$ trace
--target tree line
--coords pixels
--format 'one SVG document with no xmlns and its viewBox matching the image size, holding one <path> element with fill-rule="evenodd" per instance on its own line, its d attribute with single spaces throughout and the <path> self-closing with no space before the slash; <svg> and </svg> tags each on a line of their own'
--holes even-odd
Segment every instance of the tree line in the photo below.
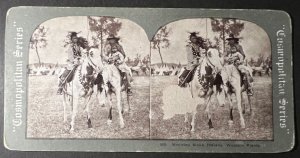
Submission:
<svg viewBox="0 0 300 158">
<path fill-rule="evenodd" d="M 87 38 L 91 38 L 91 45 L 94 47 L 98 47 L 102 52 L 106 44 L 105 40 L 108 35 L 113 35 L 117 36 L 122 27 L 122 23 L 119 19 L 112 17 L 102 17 L 88 16 L 87 19 L 88 29 L 89 27 Z M 214 47 L 218 49 L 219 51 L 224 53 L 226 45 L 226 38 L 231 34 L 238 37 L 244 28 L 244 23 L 240 20 L 236 19 L 222 18 L 210 18 L 210 23 L 212 30 L 207 30 L 219 34 L 212 39 L 204 39 L 210 44 L 214 43 Z M 150 40 L 150 44 L 151 48 L 158 51 L 160 58 L 162 64 L 164 64 L 162 49 L 166 49 L 170 47 L 170 34 L 172 33 L 172 29 L 166 26 L 160 28 L 154 37 Z M 39 25 L 33 34 L 30 40 L 30 48 L 35 50 L 38 60 L 39 64 L 41 64 L 40 54 L 39 56 L 40 50 L 48 46 L 47 35 L 49 29 L 44 26 Z M 136 59 L 128 59 L 128 63 L 132 64 L 137 62 L 137 56 Z M 66 37 L 64 44 L 64 48 L 70 43 L 69 38 Z"/>
</svg>

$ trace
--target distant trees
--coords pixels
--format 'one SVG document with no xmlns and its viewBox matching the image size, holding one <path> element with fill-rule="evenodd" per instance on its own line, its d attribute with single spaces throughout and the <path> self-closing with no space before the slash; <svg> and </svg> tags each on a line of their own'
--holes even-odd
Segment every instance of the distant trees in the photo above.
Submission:
<svg viewBox="0 0 300 158">
<path fill-rule="evenodd" d="M 248 63 L 251 67 L 252 66 L 258 67 L 264 65 L 262 66 L 269 64 L 270 64 L 271 58 L 271 56 L 267 56 L 262 53 L 260 53 L 257 58 L 258 59 L 253 59 L 255 58 L 251 57 Z"/>
<path fill-rule="evenodd" d="M 161 52 L 161 48 L 169 48 L 170 44 L 169 36 L 171 32 L 171 30 L 165 26 L 163 28 L 162 26 L 156 34 L 151 41 L 151 43 L 150 43 L 153 49 L 157 49 L 160 56 L 161 62 L 163 64 L 164 64 L 163 59 Z"/>
<path fill-rule="evenodd" d="M 48 43 L 46 37 L 48 29 L 41 25 L 39 25 L 36 29 L 32 35 L 30 39 L 30 48 L 35 50 L 38 60 L 40 66 L 41 65 L 41 61 L 39 53 L 39 48 L 44 48 L 46 47 Z"/>
<path fill-rule="evenodd" d="M 134 65 L 137 65 L 141 60 L 141 55 L 140 54 L 136 54 L 136 56 L 133 60 Z"/>
<path fill-rule="evenodd" d="M 214 32 L 218 32 L 220 37 L 215 37 L 216 42 L 218 42 L 219 43 L 219 47 L 220 49 L 220 40 L 224 41 L 223 42 L 223 52 L 225 51 L 225 47 L 226 43 L 225 44 L 226 38 L 228 35 L 232 33 L 234 36 L 238 36 L 240 33 L 244 28 L 244 23 L 239 20 L 235 19 L 221 18 L 223 19 L 217 18 L 211 18 L 211 23 L 212 31 Z M 219 41 L 218 39 L 219 38 Z"/>
<path fill-rule="evenodd" d="M 124 62 L 129 66 L 137 66 L 140 61 L 142 65 L 150 65 L 150 56 L 149 54 L 143 57 L 142 58 L 141 54 L 135 54 L 137 55 L 133 58 L 127 57 L 126 61 Z"/>
<path fill-rule="evenodd" d="M 96 33 L 94 34 L 96 35 L 92 36 L 93 44 L 95 45 L 99 45 L 100 42 L 100 49 L 102 53 L 105 42 L 104 44 L 104 39 L 106 36 L 111 34 L 116 36 L 122 26 L 122 24 L 120 21 L 113 17 L 96 17 L 88 16 L 88 18 L 89 28 L 91 32 Z"/>
<path fill-rule="evenodd" d="M 142 63 L 146 64 L 146 65 L 150 64 L 151 60 L 149 53 L 148 55 L 147 55 L 143 58 Z"/>
</svg>

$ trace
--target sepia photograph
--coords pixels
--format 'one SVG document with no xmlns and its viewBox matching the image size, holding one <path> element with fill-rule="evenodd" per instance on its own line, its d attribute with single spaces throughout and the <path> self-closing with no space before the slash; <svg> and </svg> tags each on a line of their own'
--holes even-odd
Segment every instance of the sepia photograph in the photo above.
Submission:
<svg viewBox="0 0 300 158">
<path fill-rule="evenodd" d="M 7 13 L 5 27 L 4 108 L 4 145 L 8 150 L 31 151 L 120 152 L 167 152 L 190 153 L 274 153 L 291 151 L 295 145 L 294 98 L 292 27 L 292 20 L 288 13 L 280 10 L 180 8 L 68 7 L 23 6 L 10 8 Z"/>
<path fill-rule="evenodd" d="M 28 101 L 27 138 L 87 138 L 130 139 L 186 139 L 209 140 L 273 140 L 272 109 L 272 68 L 270 39 L 265 31 L 257 25 L 251 22 L 238 19 L 218 18 L 206 18 L 186 19 L 175 21 L 160 27 L 154 36 L 149 39 L 145 31 L 137 24 L 129 20 L 112 17 L 98 16 L 71 16 L 51 19 L 39 25 L 34 31 L 30 40 L 28 75 Z"/>
<path fill-rule="evenodd" d="M 194 19 L 186 19 L 175 21 L 161 27 L 151 41 L 151 77 L 150 84 L 151 86 L 150 139 L 189 139 L 212 140 L 273 140 L 272 109 L 272 87 L 271 72 L 272 68 L 270 39 L 265 31 L 257 25 L 251 22 L 237 19 L 219 18 L 198 18 Z"/>
<path fill-rule="evenodd" d="M 149 139 L 149 134 L 150 86 L 149 88 L 150 65 L 149 42 L 148 38 L 143 29 L 135 23 L 129 20 L 112 17 L 96 16 L 71 16 L 55 18 L 45 21 L 36 28 L 31 37 L 30 42 L 28 73 L 28 93 L 27 138 L 99 138 L 122 139 Z"/>
</svg>

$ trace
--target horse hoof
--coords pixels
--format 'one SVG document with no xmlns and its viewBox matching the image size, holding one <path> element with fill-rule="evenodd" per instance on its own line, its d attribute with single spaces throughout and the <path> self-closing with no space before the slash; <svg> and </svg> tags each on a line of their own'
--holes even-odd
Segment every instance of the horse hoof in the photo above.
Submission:
<svg viewBox="0 0 300 158">
<path fill-rule="evenodd" d="M 112 120 L 107 120 L 107 124 L 110 125 L 112 124 Z"/>
<path fill-rule="evenodd" d="M 195 130 L 194 126 L 190 125 L 190 130 L 193 134 L 195 131 Z"/>
<path fill-rule="evenodd" d="M 209 129 L 213 128 L 212 122 L 210 118 L 208 122 Z"/>
<path fill-rule="evenodd" d="M 228 123 L 231 128 L 233 125 L 233 121 L 231 120 L 229 120 Z"/>
<path fill-rule="evenodd" d="M 254 118 L 255 115 L 254 114 L 251 110 L 250 113 L 251 119 Z"/>
<path fill-rule="evenodd" d="M 71 128 L 69 131 L 70 134 L 73 134 L 74 132 L 74 128 Z"/>
<path fill-rule="evenodd" d="M 134 113 L 133 115 L 133 112 L 130 111 L 128 112 L 130 117 L 133 117 Z"/>
<path fill-rule="evenodd" d="M 245 129 L 245 124 L 241 124 L 241 128 L 244 129 Z"/>
<path fill-rule="evenodd" d="M 122 124 L 120 124 L 120 128 L 124 128 L 125 127 L 124 123 Z"/>
<path fill-rule="evenodd" d="M 88 124 L 88 128 L 92 128 L 92 124 L 90 119 L 88 119 L 87 124 Z"/>
<path fill-rule="evenodd" d="M 188 123 L 188 119 L 186 119 L 185 118 L 184 123 Z"/>
<path fill-rule="evenodd" d="M 125 113 L 128 113 L 129 111 L 128 107 L 127 109 L 126 107 L 124 110 Z"/>
<path fill-rule="evenodd" d="M 193 127 L 191 130 L 191 133 L 194 133 L 195 131 L 195 129 Z"/>
</svg>

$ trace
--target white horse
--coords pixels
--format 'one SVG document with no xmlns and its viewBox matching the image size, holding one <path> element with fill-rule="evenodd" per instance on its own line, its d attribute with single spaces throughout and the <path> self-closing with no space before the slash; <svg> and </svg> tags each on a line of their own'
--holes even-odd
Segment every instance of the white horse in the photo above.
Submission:
<svg viewBox="0 0 300 158">
<path fill-rule="evenodd" d="M 93 93 L 93 87 L 90 87 L 88 93 L 86 90 L 87 86 L 90 86 L 92 83 L 86 79 L 89 77 L 93 77 L 90 75 L 95 75 L 99 70 L 102 66 L 101 62 L 99 62 L 98 61 L 96 55 L 92 54 L 94 49 L 90 49 L 82 59 L 81 58 L 82 62 L 76 68 L 72 70 L 74 74 L 73 79 L 71 82 L 65 84 L 63 88 L 63 98 L 64 118 L 64 122 L 68 121 L 67 120 L 67 114 L 66 109 L 69 104 L 72 108 L 72 114 L 69 132 L 73 132 L 74 130 L 76 116 L 78 112 L 79 103 L 79 99 L 82 98 L 84 99 L 84 104 L 85 110 L 84 110 L 87 114 L 87 120 L 88 128 L 92 128 L 92 125 L 90 117 L 89 104 L 91 97 Z M 88 74 L 88 69 L 92 69 L 93 70 L 93 74 Z M 97 65 L 94 63 L 98 63 Z M 98 68 L 99 64 L 100 63 L 100 67 L 99 66 Z"/>
<path fill-rule="evenodd" d="M 219 56 L 218 50 L 211 48 L 207 51 L 207 56 L 201 59 L 195 71 L 193 79 L 189 84 L 189 88 L 191 89 L 192 98 L 198 103 L 205 102 L 205 112 L 208 118 L 208 122 L 209 128 L 213 128 L 211 117 L 210 106 L 211 100 L 211 96 L 215 93 L 218 103 L 223 107 L 225 103 L 225 98 L 220 97 L 223 91 L 225 93 L 225 97 L 229 100 L 230 108 L 230 116 L 229 125 L 231 126 L 233 123 L 233 106 L 232 99 L 234 94 L 236 95 L 237 105 L 238 110 L 240 117 L 240 122 L 241 128 L 245 128 L 245 123 L 243 115 L 245 112 L 245 103 L 242 109 L 242 92 L 245 92 L 247 88 L 240 83 L 242 82 L 240 73 L 237 68 L 233 65 L 227 65 L 223 66 L 224 64 L 224 59 Z M 203 80 L 201 80 L 203 76 L 207 75 L 207 69 L 212 69 L 212 74 L 214 82 L 220 85 L 215 85 L 210 87 L 207 92 L 203 86 Z M 192 114 L 191 129 L 192 133 L 195 129 L 195 116 L 197 112 L 196 107 Z M 251 100 L 248 94 L 248 101 L 250 108 L 250 114 L 252 110 Z M 247 68 L 252 78 L 252 71 L 248 66 Z M 188 122 L 188 113 L 185 117 L 185 122 Z M 179 75 L 182 73 L 180 71 Z M 218 88 L 215 86 L 219 86 Z"/>
<path fill-rule="evenodd" d="M 222 79 L 222 85 L 225 96 L 228 100 L 229 101 L 230 115 L 229 126 L 233 125 L 233 105 L 232 101 L 233 99 L 233 94 L 235 94 L 236 98 L 237 106 L 240 117 L 240 124 L 241 128 L 245 128 L 245 123 L 244 119 L 243 114 L 245 114 L 246 109 L 246 105 L 243 102 L 243 92 L 245 92 L 247 96 L 248 104 L 250 109 L 250 113 L 253 117 L 252 109 L 251 96 L 247 94 L 248 85 L 247 87 L 247 85 L 243 83 L 243 80 L 239 71 L 234 64 L 227 64 L 226 66 L 225 64 L 220 74 Z M 253 70 L 247 64 L 243 67 L 248 74 L 249 72 L 249 77 L 253 78 Z M 243 103 L 243 107 L 242 108 L 242 103 Z M 223 101 L 223 105 L 225 104 Z M 252 83 L 251 83 L 249 84 L 254 84 Z"/>
<path fill-rule="evenodd" d="M 125 124 L 124 122 L 123 115 L 124 111 L 129 113 L 130 111 L 130 96 L 127 94 L 128 86 L 127 82 L 122 82 L 126 79 L 122 77 L 124 77 L 118 69 L 113 63 L 106 63 L 108 64 L 104 64 L 104 66 L 101 75 L 103 81 L 99 83 L 98 82 L 98 87 L 99 97 L 104 96 L 105 96 L 106 100 L 106 101 L 109 105 L 109 110 L 108 108 L 109 113 L 107 123 L 109 125 L 111 125 L 112 121 L 112 94 L 116 95 L 118 114 L 119 114 L 120 128 L 124 128 Z M 122 96 L 122 92 L 126 92 L 127 98 L 127 108 L 124 108 L 122 102 L 121 103 Z"/>
<path fill-rule="evenodd" d="M 204 102 L 205 104 L 205 113 L 206 113 L 209 120 L 208 122 L 209 128 L 213 128 L 211 119 L 211 115 L 209 111 L 211 97 L 214 92 L 212 87 L 210 86 L 208 89 L 203 86 L 205 86 L 213 83 L 209 83 L 207 82 L 212 82 L 212 80 L 208 81 L 206 79 L 208 74 L 209 75 L 213 78 L 210 79 L 213 79 L 216 75 L 222 68 L 222 64 L 223 62 L 219 56 L 219 54 L 218 50 L 213 48 L 209 48 L 206 56 L 201 58 L 199 62 L 199 64 L 196 68 L 192 81 L 188 84 L 188 88 L 190 88 L 191 95 L 193 100 L 193 102 L 200 103 Z M 195 122 L 197 110 L 197 106 L 196 106 L 192 113 L 191 130 L 192 132 L 195 131 Z M 185 118 L 185 122 L 188 122 L 188 113 L 186 113 Z M 182 70 L 179 74 L 179 77 L 182 72 Z"/>
<path fill-rule="evenodd" d="M 246 109 L 246 105 L 243 101 L 243 92 L 246 93 L 247 98 L 251 116 L 252 114 L 252 107 L 251 96 L 247 94 L 247 91 L 248 87 L 243 82 L 240 73 L 236 67 L 232 64 L 228 65 L 225 65 L 223 69 L 220 74 L 221 74 L 223 85 L 222 85 L 224 89 L 221 89 L 225 92 L 225 97 L 229 99 L 228 100 L 230 105 L 230 118 L 229 125 L 232 125 L 233 121 L 233 117 L 232 113 L 233 107 L 232 100 L 233 94 L 235 94 L 237 99 L 237 105 L 239 112 L 239 113 L 246 114 L 245 113 Z M 249 77 L 253 77 L 252 73 L 252 69 L 248 66 L 245 66 L 246 71 L 249 73 Z M 241 126 L 243 128 L 245 128 L 243 121 L 243 119 L 240 114 Z M 240 106 L 241 103 L 243 107 Z"/>
<path fill-rule="evenodd" d="M 231 126 L 233 123 L 233 117 L 232 113 L 233 111 L 232 94 L 234 94 L 235 92 L 236 98 L 237 106 L 240 117 L 240 124 L 242 128 L 245 128 L 245 123 L 242 110 L 242 97 L 241 92 L 242 94 L 241 82 L 241 78 L 239 72 L 236 67 L 232 64 L 230 65 L 225 65 L 221 72 L 221 74 L 223 82 L 223 86 L 226 98 L 228 98 L 230 107 L 230 116 L 229 125 Z"/>
</svg>

